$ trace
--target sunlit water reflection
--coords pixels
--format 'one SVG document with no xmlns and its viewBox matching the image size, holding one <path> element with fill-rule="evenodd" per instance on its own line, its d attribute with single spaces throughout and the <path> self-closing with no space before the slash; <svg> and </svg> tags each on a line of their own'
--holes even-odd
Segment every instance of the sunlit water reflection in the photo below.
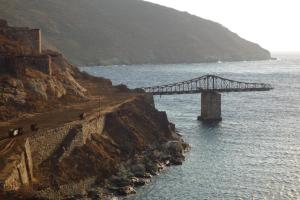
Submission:
<svg viewBox="0 0 300 200">
<path fill-rule="evenodd" d="M 83 69 L 94 75 L 111 78 L 114 84 L 125 83 L 131 88 L 169 83 L 186 80 L 208 74 L 214 74 L 230 79 L 253 82 L 263 82 L 272 84 L 276 89 L 268 92 L 230 93 L 222 94 L 222 113 L 223 121 L 215 125 L 206 125 L 196 120 L 200 112 L 200 95 L 196 94 L 155 97 L 155 101 L 157 109 L 167 111 L 169 120 L 175 123 L 177 128 L 187 142 L 191 144 L 192 149 L 183 165 L 171 168 L 154 178 L 152 184 L 138 189 L 138 194 L 126 199 L 251 199 L 300 199 L 300 57 L 284 58 L 278 61 L 242 62 L 211 64 L 163 65 L 92 67 Z"/>
</svg>

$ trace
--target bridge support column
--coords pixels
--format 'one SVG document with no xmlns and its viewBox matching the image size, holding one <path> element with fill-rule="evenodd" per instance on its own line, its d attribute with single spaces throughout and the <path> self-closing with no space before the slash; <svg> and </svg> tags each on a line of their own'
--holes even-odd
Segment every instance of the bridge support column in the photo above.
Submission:
<svg viewBox="0 0 300 200">
<path fill-rule="evenodd" d="M 201 93 L 201 116 L 198 117 L 198 120 L 205 121 L 220 121 L 222 120 L 221 113 L 221 94 L 220 94 L 216 92 L 203 92 L 205 93 Z"/>
</svg>

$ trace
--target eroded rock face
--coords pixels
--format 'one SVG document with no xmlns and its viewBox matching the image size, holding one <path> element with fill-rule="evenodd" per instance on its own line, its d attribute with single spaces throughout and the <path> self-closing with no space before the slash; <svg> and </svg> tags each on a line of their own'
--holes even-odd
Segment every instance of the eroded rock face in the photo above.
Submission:
<svg viewBox="0 0 300 200">
<path fill-rule="evenodd" d="M 36 180 L 35 187 L 40 189 L 36 193 L 42 197 L 57 198 L 59 194 L 65 194 L 70 198 L 87 198 L 90 196 L 100 196 L 103 194 L 96 191 L 95 187 L 101 187 L 105 192 L 112 193 L 116 195 L 127 195 L 135 193 L 134 187 L 142 186 L 147 184 L 151 181 L 151 177 L 158 174 L 168 166 L 174 164 L 181 164 L 184 160 L 184 154 L 188 147 L 174 130 L 174 125 L 171 126 L 165 114 L 156 110 L 143 96 L 136 96 L 135 98 L 120 105 L 105 115 L 105 120 L 101 120 L 103 131 L 97 132 L 100 128 L 94 129 L 90 131 L 86 128 L 87 140 L 83 143 L 79 142 L 81 137 L 71 137 L 60 135 L 54 136 L 61 133 L 57 131 L 47 133 L 53 135 L 53 138 L 62 138 L 56 142 L 50 142 L 51 138 L 47 137 L 47 144 L 52 146 L 48 148 L 57 149 L 51 153 L 52 162 L 44 162 L 40 160 L 41 165 L 37 165 L 38 157 L 36 151 L 41 142 L 33 143 L 35 140 L 31 141 L 34 154 L 32 159 L 35 171 L 34 170 Z M 57 159 L 61 155 L 61 151 L 56 150 L 60 148 L 69 152 Z M 73 148 L 63 148 L 62 144 L 66 145 L 67 140 Z M 84 122 L 85 120 L 79 123 L 90 123 L 91 128 L 95 128 L 92 121 Z M 67 126 L 62 131 L 69 136 L 68 126 Z M 88 180 L 92 177 L 94 180 L 85 185 L 84 180 Z M 77 141 L 78 145 L 74 146 L 72 141 Z M 51 180 L 46 177 L 53 177 Z M 44 159 L 48 160 L 48 155 Z M 86 124 L 81 127 L 87 127 Z"/>
<path fill-rule="evenodd" d="M 184 159 L 184 153 L 188 147 L 174 130 L 174 126 L 169 123 L 166 115 L 162 112 L 157 111 L 150 102 L 141 96 L 138 96 L 132 100 L 120 105 L 112 111 L 105 114 L 105 119 L 103 122 L 103 131 L 99 132 L 95 131 L 86 132 L 90 135 L 88 140 L 75 148 L 71 151 L 63 158 L 53 165 L 47 166 L 47 162 L 40 173 L 47 177 L 53 173 L 55 174 L 56 186 L 59 190 L 75 191 L 67 197 L 74 198 L 84 198 L 100 196 L 105 199 L 102 195 L 89 186 L 84 189 L 84 193 L 76 194 L 79 192 L 73 188 L 72 183 L 77 183 L 90 177 L 93 177 L 98 180 L 92 184 L 116 195 L 127 195 L 135 193 L 134 187 L 142 186 L 150 183 L 152 175 L 157 175 L 168 166 L 172 164 L 181 164 Z M 37 178 L 38 182 L 36 187 L 43 190 L 39 193 L 43 197 L 55 196 L 58 193 L 55 188 L 43 189 L 51 185 L 47 179 Z M 33 158 L 33 164 L 37 161 L 36 154 Z M 38 147 L 41 143 L 33 145 Z M 50 145 L 48 137 L 47 145 Z M 62 146 L 58 142 L 57 146 Z M 56 145 L 52 147 L 56 150 Z M 52 155 L 54 158 L 58 155 Z M 56 135 L 54 131 L 52 135 Z M 13 83 L 10 85 L 17 85 Z"/>
<path fill-rule="evenodd" d="M 83 101 L 85 98 L 86 89 L 77 82 L 74 77 L 74 73 L 80 73 L 73 70 L 73 66 L 59 66 L 56 62 L 61 63 L 60 59 L 65 59 L 60 55 L 53 63 L 53 75 L 48 75 L 43 73 L 29 68 L 16 74 L 12 73 L 0 73 L 0 89 L 1 93 L 0 98 L 0 120 L 6 120 L 12 118 L 18 117 L 18 115 L 10 115 L 6 113 L 20 112 L 37 111 L 41 111 L 55 102 L 60 101 L 63 103 L 63 100 L 70 99 L 73 101 Z"/>
<path fill-rule="evenodd" d="M 172 156 L 180 156 L 182 155 L 184 151 L 184 147 L 182 142 L 178 141 L 169 141 L 164 145 L 164 149 L 166 153 Z"/>
<path fill-rule="evenodd" d="M 108 190 L 118 195 L 128 195 L 135 192 L 132 188 L 145 185 L 149 183 L 153 175 L 157 175 L 168 166 L 181 164 L 184 160 L 184 154 L 188 149 L 188 145 L 184 143 L 180 136 L 174 132 L 174 125 L 170 125 L 166 115 L 158 111 L 148 102 L 144 98 L 137 98 L 120 106 L 113 111 L 106 114 L 104 129 L 101 135 L 97 135 L 93 134 L 91 140 L 81 148 L 78 149 L 62 161 L 60 166 L 61 174 L 64 174 L 60 178 L 61 182 L 67 181 L 71 178 L 74 180 L 92 176 L 97 176 L 98 183 L 102 183 Z"/>
<path fill-rule="evenodd" d="M 48 93 L 49 95 L 55 98 L 60 98 L 67 94 L 67 90 L 66 89 L 61 82 L 55 79 L 49 79 L 47 83 L 47 87 Z"/>
<path fill-rule="evenodd" d="M 134 176 L 139 177 L 144 177 L 146 172 L 146 168 L 144 164 L 136 164 L 132 166 L 131 167 L 131 172 L 132 172 Z"/>
<path fill-rule="evenodd" d="M 40 41 L 40 34 L 34 34 L 40 30 L 27 28 L 3 27 L 0 27 L 0 93 L 0 120 L 6 120 L 18 117 L 21 113 L 35 111 L 40 112 L 50 107 L 66 100 L 81 101 L 85 99 L 86 89 L 80 85 L 74 76 L 80 76 L 81 72 L 75 67 L 68 63 L 62 54 L 48 50 L 43 52 L 39 49 L 39 45 L 30 45 L 38 43 L 31 35 L 36 36 Z M 22 37 L 26 38 L 26 42 L 20 43 Z"/>
<path fill-rule="evenodd" d="M 47 85 L 42 81 L 44 80 L 38 79 L 29 79 L 27 85 L 28 83 L 27 87 L 29 91 L 29 93 L 35 94 L 37 98 L 39 98 L 47 101 L 48 100 L 48 96 L 46 91 L 47 87 Z"/>
<path fill-rule="evenodd" d="M 104 80 L 79 72 L 77 68 L 69 64 L 61 54 L 46 51 L 45 53 L 51 58 L 51 69 L 43 70 L 38 66 L 30 67 L 24 66 L 21 62 L 21 67 L 12 65 L 10 70 L 2 68 L 0 59 L 0 107 L 0 120 L 5 120 L 15 118 L 21 113 L 29 113 L 33 111 L 44 111 L 52 106 L 58 107 L 60 103 L 68 103 L 68 106 L 72 106 L 74 101 L 83 101 L 88 97 L 91 102 L 93 98 L 86 93 L 94 90 L 98 91 L 99 84 L 107 96 L 111 98 L 120 93 L 122 97 L 121 101 L 105 110 L 99 117 L 99 111 L 90 110 L 89 116 L 82 117 L 78 120 L 53 128 L 37 130 L 29 136 L 25 134 L 22 136 L 30 138 L 30 146 L 32 150 L 32 166 L 28 172 L 19 174 L 14 170 L 17 164 L 13 164 L 9 173 L 20 177 L 33 172 L 34 190 L 31 196 L 35 198 L 60 199 L 79 199 L 94 198 L 107 199 L 113 197 L 110 193 L 121 195 L 135 194 L 134 187 L 140 186 L 150 183 L 152 175 L 157 175 L 168 166 L 172 164 L 181 164 L 184 159 L 184 153 L 188 146 L 183 141 L 180 135 L 175 132 L 175 126 L 169 122 L 166 113 L 155 110 L 153 97 L 143 93 L 135 93 L 124 86 L 112 87 L 110 80 Z M 15 140 L 8 137 L 8 145 Z M 87 87 L 89 91 L 80 85 L 78 80 Z M 17 151 L 16 156 L 23 156 Z M 31 58 L 29 64 L 35 59 Z"/>
</svg>

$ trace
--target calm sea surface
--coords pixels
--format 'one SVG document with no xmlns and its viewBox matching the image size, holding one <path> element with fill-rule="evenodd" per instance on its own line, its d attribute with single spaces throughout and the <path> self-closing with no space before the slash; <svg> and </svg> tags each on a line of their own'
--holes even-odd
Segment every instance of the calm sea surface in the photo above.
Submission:
<svg viewBox="0 0 300 200">
<path fill-rule="evenodd" d="M 191 152 L 187 154 L 186 160 L 182 166 L 172 167 L 153 179 L 151 184 L 138 189 L 138 194 L 127 198 L 128 199 L 150 200 L 155 199 L 176 199 L 181 200 L 206 199 L 300 199 L 300 56 L 281 56 L 279 61 L 242 62 L 205 64 L 158 65 L 91 67 L 83 69 L 94 75 L 110 78 L 114 84 L 126 84 L 131 88 L 170 83 L 198 77 L 207 74 L 215 74 L 223 77 L 241 81 L 270 83 L 274 86 L 274 90 L 267 92 L 230 93 L 222 94 L 222 113 L 223 121 L 216 125 L 207 125 L 195 120 L 200 112 L 200 94 L 155 97 L 156 108 L 167 111 L 170 121 L 175 123 L 178 130 L 192 147 Z"/>
</svg>

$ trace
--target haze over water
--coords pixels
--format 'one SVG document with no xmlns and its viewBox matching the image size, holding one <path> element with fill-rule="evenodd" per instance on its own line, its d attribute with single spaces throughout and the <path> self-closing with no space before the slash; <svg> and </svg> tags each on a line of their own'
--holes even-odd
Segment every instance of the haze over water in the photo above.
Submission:
<svg viewBox="0 0 300 200">
<path fill-rule="evenodd" d="M 156 85 L 176 82 L 198 77 L 207 74 L 213 74 L 232 79 L 250 82 L 262 82 L 272 84 L 275 89 L 267 92 L 227 93 L 222 93 L 222 113 L 223 121 L 215 125 L 207 125 L 195 120 L 200 112 L 200 94 L 155 97 L 156 108 L 166 111 L 170 121 L 176 124 L 177 129 L 192 147 L 191 152 L 187 154 L 186 160 L 183 165 L 169 168 L 159 176 L 155 177 L 150 185 L 138 189 L 138 194 L 126 199 L 247 199 L 300 199 L 300 56 L 282 56 L 281 60 L 275 61 L 243 62 L 199 64 L 165 65 L 119 66 L 83 68 L 93 75 L 102 76 L 112 79 L 114 84 L 124 83 L 131 88 Z"/>
</svg>

